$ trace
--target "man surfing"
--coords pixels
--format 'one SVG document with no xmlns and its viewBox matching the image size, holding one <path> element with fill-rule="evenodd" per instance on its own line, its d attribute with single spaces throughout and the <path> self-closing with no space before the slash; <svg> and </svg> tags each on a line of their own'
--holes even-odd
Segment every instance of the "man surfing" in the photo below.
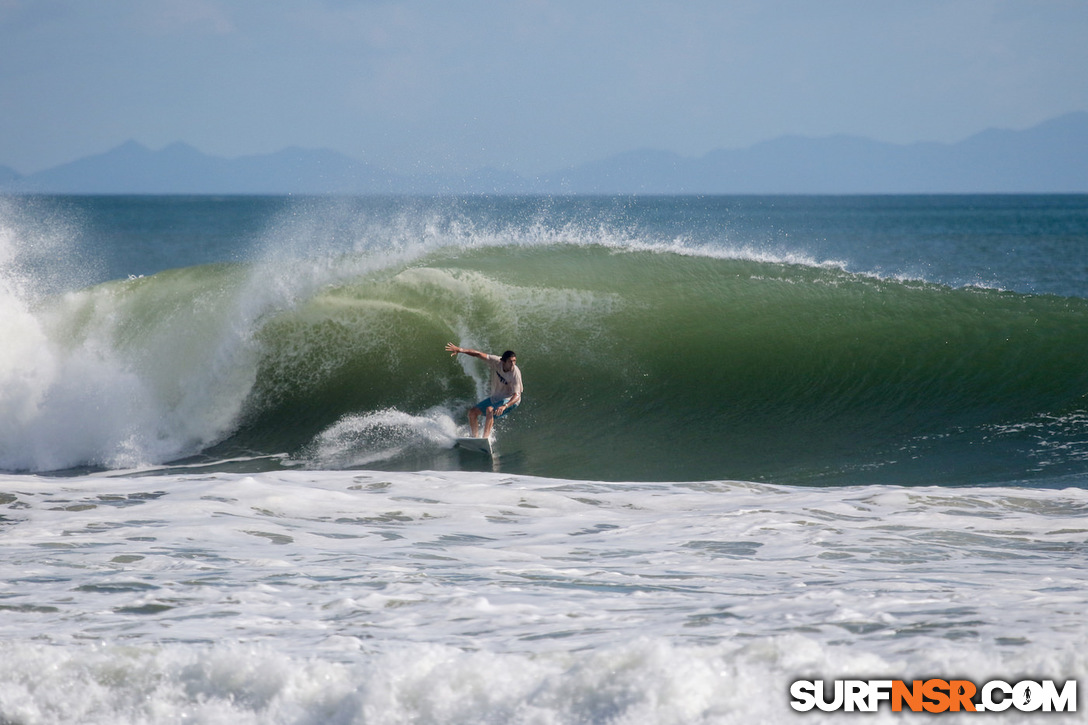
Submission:
<svg viewBox="0 0 1088 725">
<path fill-rule="evenodd" d="M 516 364 L 516 354 L 509 350 L 499 356 L 459 347 L 452 343 L 448 343 L 445 349 L 454 357 L 460 353 L 484 360 L 491 371 L 491 395 L 468 409 L 469 424 L 472 438 L 478 437 L 480 415 L 485 414 L 484 438 L 489 438 L 496 418 L 501 417 L 520 404 L 523 390 L 521 371 Z"/>
</svg>

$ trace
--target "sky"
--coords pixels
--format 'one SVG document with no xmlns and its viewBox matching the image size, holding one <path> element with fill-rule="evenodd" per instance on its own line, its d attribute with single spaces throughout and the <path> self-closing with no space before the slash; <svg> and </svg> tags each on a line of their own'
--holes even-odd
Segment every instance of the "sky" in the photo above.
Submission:
<svg viewBox="0 0 1088 725">
<path fill-rule="evenodd" d="M 845 133 L 893 143 L 955 142 L 988 128 L 1023 129 L 1065 113 L 1088 109 L 1088 10 L 1087 0 L 87 0 L 0 0 L 0 162 L 26 175 L 134 140 L 154 150 L 182 141 L 206 153 L 229 158 L 274 152 L 287 147 L 328 148 L 400 173 L 467 171 L 489 166 L 530 176 L 638 149 L 661 149 L 693 157 L 718 149 L 738 149 L 785 135 L 819 137 Z"/>
</svg>

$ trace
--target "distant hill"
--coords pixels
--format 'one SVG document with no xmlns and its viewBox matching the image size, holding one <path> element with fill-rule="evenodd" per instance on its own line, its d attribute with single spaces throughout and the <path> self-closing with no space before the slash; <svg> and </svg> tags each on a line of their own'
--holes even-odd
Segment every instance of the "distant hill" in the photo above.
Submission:
<svg viewBox="0 0 1088 725">
<path fill-rule="evenodd" d="M 313 151 L 291 148 L 272 154 L 251 156 L 230 160 L 207 155 L 186 144 L 175 143 L 159 151 L 152 151 L 132 140 L 103 154 L 91 156 L 25 177 L 7 185 L 9 189 L 28 192 L 116 194 L 134 193 L 153 194 L 241 194 L 332 193 L 348 190 L 363 192 L 390 192 L 394 179 L 362 163 L 331 151 Z"/>
<path fill-rule="evenodd" d="M 529 179 L 507 172 L 487 168 L 465 175 L 398 175 L 332 151 L 291 148 L 272 154 L 227 159 L 210 156 L 180 142 L 154 152 L 132 140 L 110 151 L 26 176 L 0 166 L 0 192 L 120 194 L 210 194 L 537 193 L 702 194 L 1007 193 L 1088 192 L 1088 111 L 1068 114 L 1023 131 L 987 130 L 955 144 L 923 143 L 900 145 L 847 136 L 816 138 L 786 136 L 739 150 L 717 150 L 695 159 L 660 150 L 634 151 Z"/>
<path fill-rule="evenodd" d="M 0 165 L 0 189 L 2 189 L 4 185 L 9 184 L 21 178 L 21 176 L 18 172 L 11 168 L 6 166 Z"/>
<path fill-rule="evenodd" d="M 1088 112 L 1079 112 L 1060 117 L 1023 131 L 985 131 L 956 144 L 920 143 L 899 146 L 845 135 L 821 138 L 783 137 L 740 150 L 718 150 L 694 159 L 656 150 L 633 152 L 558 172 L 543 181 L 546 191 L 578 193 L 698 193 L 711 194 L 754 193 L 845 194 L 856 193 L 947 193 L 1088 192 Z"/>
</svg>

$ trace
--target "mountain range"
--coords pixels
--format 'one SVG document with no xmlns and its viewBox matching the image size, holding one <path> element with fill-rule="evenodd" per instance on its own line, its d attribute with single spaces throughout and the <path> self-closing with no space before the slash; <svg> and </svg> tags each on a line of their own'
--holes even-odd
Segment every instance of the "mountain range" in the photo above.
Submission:
<svg viewBox="0 0 1088 725">
<path fill-rule="evenodd" d="M 207 155 L 186 144 L 178 142 L 155 152 L 131 140 L 106 152 L 25 176 L 0 165 L 0 193 L 122 194 L 642 194 L 829 194 L 926 193 L 1039 193 L 1088 192 L 1088 112 L 1074 112 L 1019 131 L 989 129 L 956 143 L 891 144 L 852 136 L 782 137 L 742 149 L 713 151 L 695 158 L 653 149 L 634 151 L 531 178 L 487 167 L 465 175 L 396 174 L 333 151 L 290 148 L 274 153 L 229 159 Z"/>
</svg>

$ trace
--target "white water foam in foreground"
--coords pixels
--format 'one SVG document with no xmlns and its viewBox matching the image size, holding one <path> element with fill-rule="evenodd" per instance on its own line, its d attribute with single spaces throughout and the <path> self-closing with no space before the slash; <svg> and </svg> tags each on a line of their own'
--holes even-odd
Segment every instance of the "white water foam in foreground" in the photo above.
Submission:
<svg viewBox="0 0 1088 725">
<path fill-rule="evenodd" d="M 5 476 L 2 480 L 3 587 L 0 591 L 0 721 L 7 723 L 725 723 L 822 721 L 789 709 L 789 683 L 796 679 L 957 677 L 974 680 L 1077 679 L 1088 667 L 1085 576 L 1088 529 L 1088 491 L 1002 488 L 797 488 L 745 483 L 607 483 L 459 472 L 284 471 L 258 474 L 93 475 L 76 478 Z M 1013 713 L 986 716 L 998 722 L 1065 722 L 1080 716 Z M 898 721 L 886 707 L 865 722 Z"/>
</svg>

